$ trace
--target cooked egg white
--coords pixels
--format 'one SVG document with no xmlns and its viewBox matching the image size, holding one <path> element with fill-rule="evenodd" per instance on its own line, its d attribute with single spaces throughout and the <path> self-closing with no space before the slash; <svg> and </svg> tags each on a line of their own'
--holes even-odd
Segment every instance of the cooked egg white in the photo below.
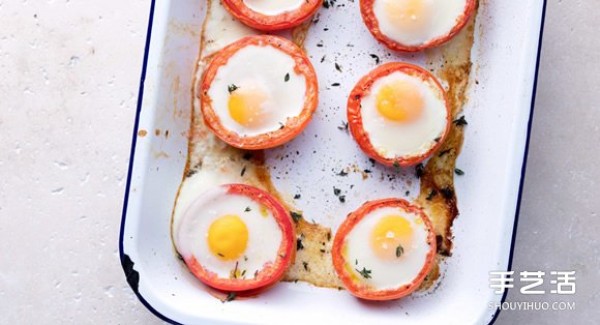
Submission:
<svg viewBox="0 0 600 325">
<path fill-rule="evenodd" d="M 366 284 L 374 290 L 385 290 L 396 289 L 404 285 L 411 284 L 425 265 L 427 255 L 430 249 L 427 239 L 428 232 L 426 227 L 419 215 L 407 212 L 397 207 L 382 207 L 371 212 L 355 225 L 353 229 L 347 234 L 342 252 L 348 270 L 352 274 L 355 281 Z"/>
<path fill-rule="evenodd" d="M 301 7 L 305 0 L 280 0 L 276 1 L 264 0 L 243 0 L 244 4 L 249 8 L 254 11 L 265 15 L 272 16 L 282 14 L 286 12 L 293 11 Z"/>
<path fill-rule="evenodd" d="M 417 46 L 439 37 L 443 36 L 449 33 L 458 22 L 459 18 L 463 13 L 467 4 L 467 0 L 375 0 L 373 10 L 375 16 L 378 22 L 381 32 L 389 38 L 399 43 L 410 46 Z"/>
<path fill-rule="evenodd" d="M 292 57 L 282 51 L 271 46 L 263 46 L 249 45 L 234 53 L 226 64 L 220 67 L 209 89 L 208 94 L 212 101 L 212 107 L 224 128 L 234 132 L 241 136 L 254 136 L 278 130 L 286 123 L 288 118 L 300 115 L 304 106 L 306 90 L 306 77 L 294 71 L 295 63 Z"/>
<path fill-rule="evenodd" d="M 178 251 L 184 259 L 195 257 L 199 264 L 209 271 L 216 273 L 221 278 L 253 278 L 255 273 L 261 271 L 267 263 L 275 261 L 282 238 L 282 232 L 270 210 L 248 197 L 237 194 L 228 194 L 224 188 L 220 187 L 207 191 L 195 200 L 186 210 L 174 232 L 174 240 Z"/>
<path fill-rule="evenodd" d="M 361 111 L 363 127 L 376 151 L 385 158 L 393 158 L 417 156 L 426 152 L 436 144 L 436 140 L 443 135 L 447 124 L 447 112 L 442 91 L 431 81 L 425 81 L 420 78 L 400 72 L 394 72 L 374 82 L 370 91 L 361 101 Z"/>
</svg>

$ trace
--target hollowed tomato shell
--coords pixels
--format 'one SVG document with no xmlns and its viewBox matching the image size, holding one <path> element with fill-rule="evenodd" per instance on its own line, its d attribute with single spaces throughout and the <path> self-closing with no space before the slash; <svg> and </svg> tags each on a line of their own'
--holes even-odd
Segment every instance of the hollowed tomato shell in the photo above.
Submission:
<svg viewBox="0 0 600 325">
<path fill-rule="evenodd" d="M 226 47 L 216 54 L 204 73 L 200 87 L 201 111 L 206 125 L 221 139 L 232 146 L 243 149 L 252 150 L 265 149 L 278 146 L 291 140 L 303 130 L 309 122 L 318 104 L 318 86 L 316 73 L 311 63 L 302 50 L 292 42 L 284 38 L 270 35 L 256 35 L 245 37 Z M 249 45 L 262 46 L 271 46 L 289 55 L 295 62 L 294 71 L 306 78 L 306 89 L 304 105 L 300 115 L 288 119 L 285 125 L 277 130 L 255 136 L 245 137 L 227 129 L 223 126 L 212 105 L 212 100 L 207 94 L 220 67 L 226 64 L 231 57 L 239 50 Z"/>
<path fill-rule="evenodd" d="M 450 130 L 452 116 L 445 91 L 437 79 L 430 73 L 422 68 L 408 63 L 396 62 L 392 62 L 381 65 L 364 76 L 354 87 L 349 96 L 347 107 L 348 124 L 352 135 L 359 146 L 366 155 L 387 166 L 399 166 L 406 167 L 416 165 L 429 157 L 440 148 L 447 136 Z M 372 86 L 375 81 L 395 72 L 400 72 L 417 77 L 434 85 L 443 95 L 446 111 L 446 126 L 440 138 L 428 151 L 414 156 L 394 157 L 385 157 L 378 153 L 370 140 L 369 134 L 364 130 L 361 109 L 362 98 L 369 94 Z"/>
<path fill-rule="evenodd" d="M 242 184 L 228 184 L 222 186 L 226 188 L 228 194 L 242 195 L 248 197 L 266 207 L 273 215 L 282 233 L 282 240 L 279 247 L 276 258 L 272 263 L 265 264 L 264 268 L 254 278 L 240 279 L 219 278 L 216 274 L 208 270 L 201 265 L 194 256 L 184 259 L 185 262 L 189 269 L 200 281 L 209 286 L 223 291 L 236 292 L 242 292 L 246 291 L 266 288 L 274 284 L 280 280 L 293 261 L 296 250 L 296 243 L 293 222 L 287 210 L 273 196 L 266 192 L 255 187 Z"/>
<path fill-rule="evenodd" d="M 351 213 L 339 228 L 334 238 L 332 250 L 332 257 L 335 271 L 348 291 L 353 295 L 363 299 L 380 301 L 397 299 L 408 295 L 415 291 L 421 284 L 433 266 L 436 254 L 436 238 L 432 223 L 420 207 L 411 204 L 405 200 L 392 198 L 367 202 L 355 211 Z M 342 251 L 346 237 L 356 225 L 366 216 L 373 211 L 385 207 L 398 207 L 408 212 L 419 215 L 423 221 L 428 231 L 427 241 L 430 248 L 423 266 L 419 273 L 411 283 L 400 287 L 396 289 L 382 290 L 376 290 L 353 280 L 351 275 L 345 266 L 346 262 L 343 256 Z"/>
<path fill-rule="evenodd" d="M 360 0 L 360 8 L 362 17 L 365 24 L 373 36 L 380 42 L 392 50 L 406 52 L 417 52 L 429 48 L 438 46 L 450 40 L 466 25 L 477 6 L 476 0 L 467 0 L 463 13 L 458 17 L 457 22 L 451 30 L 446 34 L 440 36 L 418 45 L 406 45 L 392 39 L 383 34 L 379 27 L 379 23 L 376 17 L 373 9 L 375 0 Z"/>
<path fill-rule="evenodd" d="M 222 0 L 225 8 L 237 19 L 246 25 L 259 30 L 266 31 L 272 31 L 290 28 L 299 25 L 304 21 L 310 18 L 319 8 L 322 3 L 322 0 L 306 0 L 298 9 L 286 12 L 276 15 L 268 15 L 252 10 L 245 4 L 243 0 Z"/>
</svg>

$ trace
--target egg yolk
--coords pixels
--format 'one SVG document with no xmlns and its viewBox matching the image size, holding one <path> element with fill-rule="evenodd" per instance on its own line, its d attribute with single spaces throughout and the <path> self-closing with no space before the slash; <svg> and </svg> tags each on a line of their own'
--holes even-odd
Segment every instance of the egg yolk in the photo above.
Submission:
<svg viewBox="0 0 600 325">
<path fill-rule="evenodd" d="M 398 28 L 402 30 L 415 32 L 424 29 L 431 16 L 428 6 L 424 0 L 389 0 L 385 2 L 385 12 L 387 15 L 390 22 Z"/>
<path fill-rule="evenodd" d="M 407 81 L 401 81 L 403 80 L 383 85 L 376 96 L 376 106 L 379 113 L 384 117 L 389 120 L 403 123 L 407 123 L 415 120 L 422 115 L 424 107 L 424 99 L 419 89 L 413 84 Z"/>
<path fill-rule="evenodd" d="M 207 238 L 209 249 L 214 255 L 223 260 L 234 260 L 240 257 L 246 250 L 248 239 L 248 230 L 246 225 L 240 217 L 236 215 L 224 215 L 213 221 L 208 230 L 208 234 Z"/>
<path fill-rule="evenodd" d="M 267 96 L 261 89 L 242 87 L 231 92 L 228 102 L 228 107 L 229 113 L 232 119 L 241 125 L 248 127 L 255 127 L 260 125 L 263 121 L 264 110 L 263 109 L 263 103 L 267 100 Z"/>
<path fill-rule="evenodd" d="M 389 215 L 380 219 L 376 224 L 371 233 L 370 240 L 370 244 L 373 251 L 379 258 L 388 260 L 400 258 L 410 247 L 413 234 L 413 230 L 409 221 L 403 217 L 398 215 Z"/>
</svg>

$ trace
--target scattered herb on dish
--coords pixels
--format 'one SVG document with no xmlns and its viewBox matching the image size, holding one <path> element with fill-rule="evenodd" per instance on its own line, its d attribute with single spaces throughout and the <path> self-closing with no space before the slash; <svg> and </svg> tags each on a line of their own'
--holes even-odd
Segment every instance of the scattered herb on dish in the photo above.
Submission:
<svg viewBox="0 0 600 325">
<path fill-rule="evenodd" d="M 223 303 L 228 302 L 235 300 L 236 296 L 237 296 L 235 292 L 229 292 L 225 299 L 224 298 Z"/>
<path fill-rule="evenodd" d="M 302 218 L 302 214 L 294 211 L 290 211 L 290 214 L 292 218 L 296 223 Z"/>
<path fill-rule="evenodd" d="M 420 178 L 424 175 L 425 171 L 424 166 L 422 163 L 420 163 L 416 166 L 415 170 L 417 179 L 418 178 Z"/>
<path fill-rule="evenodd" d="M 380 62 L 380 60 L 379 56 L 378 56 L 375 54 L 370 54 L 370 57 L 374 59 L 375 60 L 375 64 L 379 64 Z"/>
<path fill-rule="evenodd" d="M 466 120 L 464 115 L 459 118 L 453 121 L 453 123 L 457 126 L 461 126 L 468 125 L 468 122 Z"/>
<path fill-rule="evenodd" d="M 298 251 L 304 249 L 304 246 L 302 241 L 302 237 L 300 237 L 302 236 L 298 237 L 296 242 L 297 246 L 298 247 L 296 247 Z"/>
<path fill-rule="evenodd" d="M 342 69 L 340 65 L 336 62 L 335 65 L 335 69 L 340 72 L 342 72 Z"/>
</svg>

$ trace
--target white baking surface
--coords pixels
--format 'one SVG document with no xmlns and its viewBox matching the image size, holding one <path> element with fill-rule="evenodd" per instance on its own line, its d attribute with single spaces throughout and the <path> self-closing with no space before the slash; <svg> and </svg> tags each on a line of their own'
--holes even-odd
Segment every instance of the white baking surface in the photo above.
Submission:
<svg viewBox="0 0 600 325">
<path fill-rule="evenodd" d="M 130 146 L 129 139 L 134 116 L 149 1 L 108 1 L 96 5 L 79 1 L 28 2 L 0 1 L 0 21 L 4 22 L 0 36 L 0 151 L 0 305 L 1 323 L 104 323 L 140 324 L 160 323 L 135 298 L 125 282 L 118 259 L 117 242 L 123 191 Z M 578 271 L 578 293 L 571 299 L 577 302 L 577 312 L 503 312 L 497 324 L 554 323 L 594 324 L 600 319 L 595 307 L 598 302 L 599 247 L 597 214 L 600 207 L 595 193 L 599 193 L 596 144 L 600 141 L 598 129 L 600 114 L 595 96 L 600 86 L 595 72 L 600 66 L 594 54 L 600 50 L 594 27 L 600 16 L 595 3 L 569 3 L 550 1 L 536 116 L 514 265 L 516 270 L 553 269 L 574 269 Z M 521 300 L 525 299 L 511 292 L 508 299 Z"/>
</svg>

